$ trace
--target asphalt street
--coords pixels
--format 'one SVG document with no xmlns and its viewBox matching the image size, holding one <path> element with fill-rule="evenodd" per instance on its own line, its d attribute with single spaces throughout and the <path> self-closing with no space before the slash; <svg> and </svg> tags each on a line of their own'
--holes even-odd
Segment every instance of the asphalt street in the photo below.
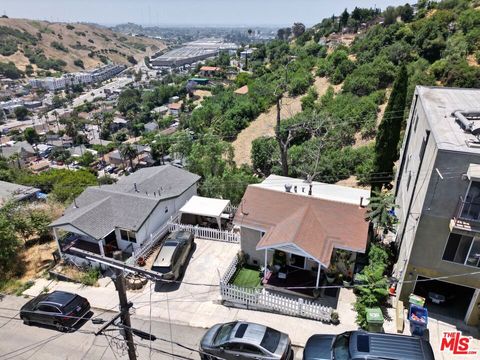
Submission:
<svg viewBox="0 0 480 360">
<path fill-rule="evenodd" d="M 75 331 L 63 333 L 51 328 L 34 325 L 28 326 L 23 324 L 18 315 L 19 308 L 30 299 L 22 297 L 5 296 L 0 299 L 0 360 L 18 359 L 23 360 L 45 360 L 67 359 L 72 360 L 112 360 L 128 359 L 125 344 L 118 328 L 113 326 L 103 335 L 95 336 L 95 332 L 102 326 L 93 324 L 91 319 L 99 318 L 109 321 L 116 313 L 92 309 L 93 313 L 90 320 L 79 325 Z M 134 335 L 138 359 L 200 359 L 197 351 L 199 343 L 206 329 L 154 320 L 150 321 L 148 317 L 138 317 L 132 314 L 132 327 L 157 336 L 157 340 L 153 341 L 143 340 Z M 295 348 L 296 359 L 302 358 L 300 352 Z"/>
<path fill-rule="evenodd" d="M 6 296 L 0 301 L 0 360 L 17 359 L 80 359 L 98 360 L 109 359 L 128 359 L 122 336 L 118 329 L 113 326 L 106 332 L 106 336 L 95 336 L 94 332 L 99 329 L 102 325 L 95 325 L 90 321 L 85 322 L 80 328 L 73 332 L 63 333 L 53 329 L 34 325 L 30 326 L 24 325 L 18 316 L 18 310 L 28 299 L 22 297 Z M 142 319 L 132 316 L 132 327 L 154 334 L 158 339 L 152 342 L 135 337 L 138 359 L 175 359 L 180 358 L 199 359 L 198 353 L 194 350 L 198 349 L 198 344 L 206 329 L 197 328 L 145 319 Z M 116 313 L 111 312 L 103 313 L 94 309 L 92 318 L 99 316 L 105 320 L 111 319 Z M 173 342 L 180 344 L 193 350 L 181 347 Z"/>
</svg>

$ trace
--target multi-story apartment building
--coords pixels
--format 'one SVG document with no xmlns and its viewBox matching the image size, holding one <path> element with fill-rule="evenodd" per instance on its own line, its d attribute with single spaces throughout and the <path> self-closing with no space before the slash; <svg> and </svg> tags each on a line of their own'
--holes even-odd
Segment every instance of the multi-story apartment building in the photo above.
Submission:
<svg viewBox="0 0 480 360">
<path fill-rule="evenodd" d="M 59 78 L 49 77 L 41 79 L 30 79 L 30 85 L 34 88 L 42 88 L 50 91 L 54 91 L 63 89 L 67 86 L 82 84 L 89 84 L 95 82 L 100 82 L 110 78 L 116 75 L 125 69 L 125 65 L 109 64 L 88 72 L 68 73 Z"/>
<path fill-rule="evenodd" d="M 411 293 L 426 297 L 429 312 L 472 325 L 479 325 L 480 311 L 480 89 L 441 88 L 417 86 L 412 103 L 406 129 L 399 163 L 395 189 L 399 224 L 396 239 L 400 255 L 393 274 L 398 278 L 397 297 L 405 302 Z"/>
</svg>

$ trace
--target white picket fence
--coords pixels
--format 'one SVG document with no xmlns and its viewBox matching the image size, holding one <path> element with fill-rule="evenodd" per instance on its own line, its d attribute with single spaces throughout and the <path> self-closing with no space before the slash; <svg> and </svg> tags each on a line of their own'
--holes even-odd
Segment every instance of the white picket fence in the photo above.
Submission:
<svg viewBox="0 0 480 360">
<path fill-rule="evenodd" d="M 236 256 L 227 269 L 220 281 L 220 291 L 222 299 L 225 301 L 244 306 L 251 309 L 276 312 L 292 316 L 303 317 L 326 322 L 330 322 L 333 309 L 330 307 L 322 305 L 316 302 L 300 298 L 294 299 L 294 298 L 270 292 L 262 288 L 244 288 L 229 284 L 237 269 L 238 263 L 238 259 Z"/>
<path fill-rule="evenodd" d="M 182 224 L 175 222 L 169 222 L 170 231 L 183 230 L 189 231 L 193 233 L 196 238 L 234 243 L 240 243 L 240 234 L 232 231 L 221 230 L 209 228 L 201 227 L 196 225 L 192 225 Z"/>
</svg>

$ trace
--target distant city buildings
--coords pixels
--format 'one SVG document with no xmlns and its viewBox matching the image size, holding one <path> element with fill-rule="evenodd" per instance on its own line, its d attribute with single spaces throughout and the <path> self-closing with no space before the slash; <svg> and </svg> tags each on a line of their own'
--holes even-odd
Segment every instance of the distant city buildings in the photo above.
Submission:
<svg viewBox="0 0 480 360">
<path fill-rule="evenodd" d="M 109 64 L 102 67 L 86 72 L 79 72 L 66 74 L 59 78 L 50 77 L 38 79 L 31 79 L 29 82 L 32 88 L 42 88 L 51 91 L 61 90 L 68 86 L 88 84 L 98 82 L 100 82 L 115 76 L 126 68 L 126 65 Z"/>
</svg>

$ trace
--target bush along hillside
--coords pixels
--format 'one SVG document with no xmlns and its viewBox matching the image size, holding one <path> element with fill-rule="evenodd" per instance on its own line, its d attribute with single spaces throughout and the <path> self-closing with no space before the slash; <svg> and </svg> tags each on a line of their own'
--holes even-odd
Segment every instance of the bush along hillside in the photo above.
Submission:
<svg viewBox="0 0 480 360">
<path fill-rule="evenodd" d="M 285 173 L 285 166 L 280 166 L 283 161 L 288 161 L 288 175 L 302 177 L 327 182 L 336 182 L 349 178 L 345 184 L 352 186 L 356 184 L 373 185 L 377 188 L 387 184 L 391 181 L 401 139 L 414 90 L 416 85 L 464 87 L 480 87 L 480 0 L 448 0 L 439 2 L 419 1 L 416 11 L 409 5 L 388 8 L 384 10 L 355 8 L 351 13 L 345 12 L 338 16 L 326 19 L 290 42 L 290 47 L 305 55 L 303 62 L 314 63 L 315 75 L 327 77 L 334 88 L 329 89 L 325 95 L 317 100 L 311 93 L 302 101 L 304 111 L 283 123 L 275 137 L 255 139 L 252 150 L 252 160 L 255 171 L 265 175 L 272 173 Z M 311 52 L 318 44 L 328 45 L 328 54 Z M 282 156 L 282 142 L 287 144 L 288 157 Z M 282 28 L 278 35 L 284 37 L 289 32 Z"/>
</svg>

